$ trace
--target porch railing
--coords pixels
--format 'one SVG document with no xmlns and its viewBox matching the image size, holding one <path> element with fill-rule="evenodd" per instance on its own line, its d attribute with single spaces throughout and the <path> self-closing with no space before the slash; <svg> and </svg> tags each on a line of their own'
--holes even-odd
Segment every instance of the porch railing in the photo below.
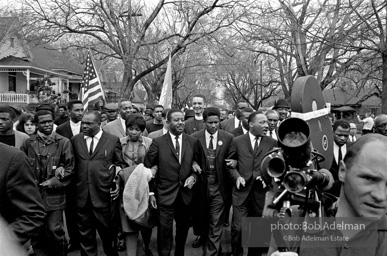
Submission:
<svg viewBox="0 0 387 256">
<path fill-rule="evenodd" d="M 28 94 L 12 93 L 0 93 L 0 102 L 7 103 L 24 103 L 28 104 L 29 102 L 29 96 Z"/>
</svg>

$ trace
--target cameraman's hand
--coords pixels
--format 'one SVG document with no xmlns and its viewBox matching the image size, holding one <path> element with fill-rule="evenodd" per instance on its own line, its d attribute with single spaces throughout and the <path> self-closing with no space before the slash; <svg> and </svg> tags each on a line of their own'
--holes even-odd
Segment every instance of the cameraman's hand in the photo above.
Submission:
<svg viewBox="0 0 387 256">
<path fill-rule="evenodd" d="M 242 184 L 243 188 L 245 185 L 245 179 L 242 177 L 238 177 L 236 181 L 236 186 L 238 190 Z"/>
</svg>

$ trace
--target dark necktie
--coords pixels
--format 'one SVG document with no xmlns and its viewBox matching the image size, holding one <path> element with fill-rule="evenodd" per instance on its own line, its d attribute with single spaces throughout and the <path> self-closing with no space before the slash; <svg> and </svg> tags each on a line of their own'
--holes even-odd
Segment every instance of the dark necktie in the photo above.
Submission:
<svg viewBox="0 0 387 256">
<path fill-rule="evenodd" d="M 94 138 L 95 137 L 91 136 L 90 135 L 91 141 L 89 149 L 89 155 L 91 156 L 93 152 L 94 142 Z"/>
<path fill-rule="evenodd" d="M 342 156 L 341 145 L 338 150 L 338 164 L 339 166 L 342 159 Z"/>
<path fill-rule="evenodd" d="M 254 155 L 256 155 L 258 151 L 258 146 L 259 148 L 258 141 L 259 137 L 255 137 L 254 151 Z"/>
<path fill-rule="evenodd" d="M 213 147 L 213 136 L 212 135 L 210 136 L 209 149 L 211 149 L 212 151 Z"/>
<path fill-rule="evenodd" d="M 241 120 L 239 120 L 238 128 L 239 127 L 241 127 Z"/>
<path fill-rule="evenodd" d="M 179 137 L 177 135 L 175 138 L 176 143 L 175 146 L 177 152 L 177 156 L 178 156 L 180 162 L 179 154 L 180 152 L 180 148 L 179 139 L 178 141 Z"/>
<path fill-rule="evenodd" d="M 274 132 L 270 131 L 270 137 L 273 138 L 273 133 Z"/>
</svg>

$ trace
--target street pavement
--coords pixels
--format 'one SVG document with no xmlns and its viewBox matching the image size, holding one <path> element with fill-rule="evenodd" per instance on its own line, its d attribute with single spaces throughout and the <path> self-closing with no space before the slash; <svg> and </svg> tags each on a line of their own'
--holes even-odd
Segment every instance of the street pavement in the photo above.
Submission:
<svg viewBox="0 0 387 256">
<path fill-rule="evenodd" d="M 195 241 L 196 237 L 193 233 L 192 228 L 190 228 L 187 239 L 186 245 L 185 256 L 202 256 L 203 252 L 202 248 L 193 248 L 191 244 Z M 154 256 L 157 256 L 157 246 L 156 241 L 157 229 L 156 226 L 153 230 L 150 246 L 151 249 Z M 145 256 L 145 254 L 143 250 L 142 249 L 142 242 L 141 235 L 139 235 L 138 244 L 137 256 Z M 104 255 L 101 241 L 98 236 L 97 243 L 98 241 L 98 255 Z M 80 256 L 80 251 L 78 250 L 79 251 L 75 251 L 68 253 L 68 256 Z M 229 240 L 230 238 L 230 227 L 226 228 L 228 229 L 225 228 L 225 235 Z M 231 250 L 229 243 L 222 245 L 223 250 Z M 122 256 L 126 256 L 126 252 L 120 252 L 119 255 Z M 174 254 L 172 249 L 171 255 L 175 255 Z"/>
</svg>

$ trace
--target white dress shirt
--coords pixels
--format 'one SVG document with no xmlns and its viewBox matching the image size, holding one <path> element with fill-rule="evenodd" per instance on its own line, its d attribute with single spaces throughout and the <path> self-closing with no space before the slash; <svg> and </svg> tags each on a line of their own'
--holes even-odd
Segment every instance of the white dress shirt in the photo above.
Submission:
<svg viewBox="0 0 387 256">
<path fill-rule="evenodd" d="M 81 121 L 77 122 L 79 123 L 74 123 L 74 122 L 70 120 L 70 125 L 72 132 L 73 136 L 74 136 L 80 133 L 81 125 Z"/>
<path fill-rule="evenodd" d="M 181 159 L 182 147 L 182 135 L 181 133 L 178 137 L 179 144 L 180 148 L 179 155 L 179 163 L 181 163 Z M 176 150 L 176 141 L 175 137 L 178 136 L 171 133 L 169 133 L 171 137 L 173 145 L 174 145 L 174 146 Z"/>
<path fill-rule="evenodd" d="M 125 135 L 126 133 L 127 128 L 126 130 L 126 124 L 125 120 L 120 117 L 118 117 L 120 119 Z"/>
<path fill-rule="evenodd" d="M 336 163 L 338 163 L 339 165 L 338 160 L 338 154 L 339 146 L 334 142 L 333 146 L 334 148 L 334 156 Z M 343 160 L 345 156 L 347 151 L 346 144 L 341 147 L 342 159 Z"/>
<path fill-rule="evenodd" d="M 211 135 L 206 129 L 205 131 L 206 147 L 209 148 L 210 138 L 210 136 L 213 136 L 213 149 L 215 150 L 217 145 L 217 141 L 218 131 L 215 133 Z"/>
<path fill-rule="evenodd" d="M 271 134 L 270 136 L 270 132 L 268 129 L 268 134 L 267 135 L 272 138 L 276 140 L 278 140 L 277 135 L 274 129 L 273 131 L 272 129 Z"/>
<path fill-rule="evenodd" d="M 92 151 L 93 153 L 102 135 L 103 130 L 100 130 L 94 137 L 86 136 L 84 136 L 84 138 L 86 141 L 87 146 L 88 150 L 89 153 L 90 151 L 90 149 L 91 141 L 94 140 L 94 142 Z"/>
<path fill-rule="evenodd" d="M 240 127 L 239 126 L 239 125 L 241 121 L 236 117 L 234 119 L 234 128 Z"/>
<path fill-rule="evenodd" d="M 255 150 L 254 145 L 255 147 L 256 136 L 251 134 L 249 131 L 249 136 L 252 148 L 254 149 L 252 150 Z M 258 148 L 260 144 L 261 137 L 258 137 Z"/>
<path fill-rule="evenodd" d="M 246 130 L 243 126 L 242 124 L 241 127 L 244 135 L 245 134 L 248 132 L 248 130 Z"/>
</svg>

